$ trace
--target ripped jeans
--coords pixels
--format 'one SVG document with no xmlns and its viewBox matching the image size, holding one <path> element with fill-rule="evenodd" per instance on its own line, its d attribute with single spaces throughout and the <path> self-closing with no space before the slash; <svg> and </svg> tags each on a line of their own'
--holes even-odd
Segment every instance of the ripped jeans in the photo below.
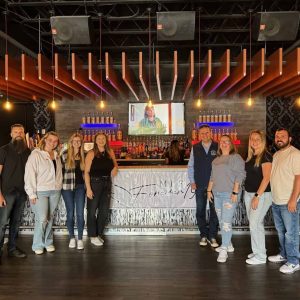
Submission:
<svg viewBox="0 0 300 300">
<path fill-rule="evenodd" d="M 60 199 L 61 191 L 59 190 L 54 190 L 50 191 L 43 191 L 37 192 L 37 197 L 35 205 L 31 203 L 31 207 L 35 215 L 35 222 L 33 242 L 32 249 L 33 251 L 40 250 L 49 246 L 53 244 L 53 234 L 52 230 L 53 218 L 55 210 L 58 204 Z"/>
<path fill-rule="evenodd" d="M 214 192 L 214 197 L 215 207 L 216 213 L 218 217 L 220 229 L 221 229 L 222 243 L 221 247 L 227 248 L 230 245 L 232 236 L 232 223 L 235 211 L 237 204 L 237 202 L 232 202 L 230 198 L 232 193 L 228 192 Z M 238 198 L 239 200 L 240 195 L 239 193 Z"/>
</svg>

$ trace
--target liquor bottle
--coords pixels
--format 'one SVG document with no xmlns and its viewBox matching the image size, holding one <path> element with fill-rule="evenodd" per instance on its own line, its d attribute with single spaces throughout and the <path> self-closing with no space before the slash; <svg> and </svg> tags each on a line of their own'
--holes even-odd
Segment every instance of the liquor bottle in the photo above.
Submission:
<svg viewBox="0 0 300 300">
<path fill-rule="evenodd" d="M 194 123 L 192 131 L 191 136 L 192 141 L 196 141 L 197 139 L 197 132 L 195 123 Z"/>
<path fill-rule="evenodd" d="M 89 124 L 91 123 L 91 118 L 90 113 L 88 113 L 86 119 L 86 123 Z"/>
<path fill-rule="evenodd" d="M 95 116 L 93 112 L 91 115 L 91 124 L 95 124 Z"/>
<path fill-rule="evenodd" d="M 45 136 L 46 132 L 46 130 L 44 127 L 41 131 L 41 138 Z"/>
<path fill-rule="evenodd" d="M 227 116 L 225 112 L 225 109 L 223 112 L 223 122 L 227 122 Z"/>
<path fill-rule="evenodd" d="M 207 122 L 206 117 L 206 113 L 204 112 L 202 120 L 204 124 L 205 123 Z"/>
<path fill-rule="evenodd" d="M 237 140 L 237 136 L 238 134 L 236 128 L 234 129 L 234 133 L 233 140 L 236 141 Z"/>
<path fill-rule="evenodd" d="M 198 122 L 202 123 L 203 121 L 203 119 L 201 111 L 200 110 L 198 118 Z"/>
<path fill-rule="evenodd" d="M 213 132 L 213 140 L 217 142 L 218 140 L 218 136 L 216 128 Z"/>
<path fill-rule="evenodd" d="M 83 123 L 81 124 L 85 124 L 86 122 L 86 117 L 85 113 L 83 113 L 81 122 Z"/>
<path fill-rule="evenodd" d="M 95 120 L 98 125 L 100 122 L 100 117 L 98 111 L 96 114 L 96 120 Z"/>
<path fill-rule="evenodd" d="M 112 124 L 114 123 L 113 112 L 110 112 L 109 123 Z"/>
<path fill-rule="evenodd" d="M 229 122 L 231 122 L 231 116 L 230 109 L 227 116 L 228 123 Z"/>
<path fill-rule="evenodd" d="M 211 117 L 209 112 L 208 110 L 206 117 L 206 122 L 209 123 L 211 122 Z"/>
<path fill-rule="evenodd" d="M 220 110 L 218 117 L 218 122 L 222 122 L 222 118 L 223 116 L 221 111 Z"/>
<path fill-rule="evenodd" d="M 111 139 L 111 134 L 110 130 L 108 130 L 107 135 L 108 140 L 110 143 Z"/>
<path fill-rule="evenodd" d="M 100 119 L 100 123 L 104 124 L 105 123 L 105 119 L 104 112 L 102 112 L 101 115 Z"/>
<path fill-rule="evenodd" d="M 118 124 L 117 135 L 117 141 L 122 141 L 123 137 L 123 134 L 121 129 L 120 124 Z"/>
<path fill-rule="evenodd" d="M 211 111 L 211 122 L 215 122 L 215 116 L 213 111 Z"/>
<path fill-rule="evenodd" d="M 218 122 L 218 115 L 216 110 L 215 113 L 214 120 L 215 118 L 214 122 Z"/>
<path fill-rule="evenodd" d="M 221 130 L 219 129 L 218 128 L 217 141 L 220 141 L 221 137 L 222 133 L 221 135 Z"/>
<path fill-rule="evenodd" d="M 113 129 L 111 136 L 111 141 L 115 142 L 116 140 L 116 134 L 114 130 Z"/>
<path fill-rule="evenodd" d="M 108 124 L 110 123 L 110 119 L 109 112 L 107 112 L 105 118 L 105 123 Z"/>
</svg>

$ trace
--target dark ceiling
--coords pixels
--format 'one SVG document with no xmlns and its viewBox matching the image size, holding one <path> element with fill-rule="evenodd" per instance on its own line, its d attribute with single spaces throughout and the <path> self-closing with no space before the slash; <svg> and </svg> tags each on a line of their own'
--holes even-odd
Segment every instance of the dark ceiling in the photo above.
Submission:
<svg viewBox="0 0 300 300">
<path fill-rule="evenodd" d="M 63 54 L 66 58 L 70 58 L 70 53 L 75 52 L 86 61 L 88 52 L 93 52 L 99 59 L 99 14 L 102 14 L 102 52 L 108 51 L 118 65 L 121 61 L 121 52 L 125 50 L 131 63 L 135 64 L 138 60 L 138 52 L 143 50 L 147 56 L 149 52 L 149 12 L 150 10 L 151 33 L 151 53 L 159 49 L 161 63 L 167 65 L 172 63 L 174 50 L 178 50 L 178 57 L 179 63 L 187 63 L 190 50 L 195 50 L 195 61 L 199 61 L 198 54 L 199 46 L 198 34 L 199 8 L 201 17 L 201 61 L 205 58 L 208 49 L 212 49 L 214 58 L 219 58 L 227 48 L 231 50 L 231 58 L 237 57 L 243 47 L 249 49 L 250 39 L 249 17 L 257 12 L 266 11 L 290 11 L 299 10 L 299 2 L 294 0 L 267 0 L 263 1 L 251 0 L 242 0 L 238 1 L 230 0 L 209 0 L 203 1 L 189 0 L 160 0 L 152 1 L 128 0 L 108 1 L 104 0 L 68 1 L 55 0 L 27 1 L 18 0 L 12 1 L 2 0 L 0 5 L 1 15 L 1 30 L 5 32 L 4 12 L 7 12 L 7 33 L 11 37 L 36 53 L 40 51 L 50 58 L 52 38 L 50 22 L 50 16 L 91 15 L 95 38 L 91 45 L 72 45 L 54 46 L 54 51 Z M 156 26 L 156 13 L 169 11 L 196 11 L 195 39 L 188 41 L 157 41 Z M 282 42 L 259 42 L 252 40 L 252 53 L 265 46 L 267 57 L 280 47 L 287 49 L 296 41 Z"/>
</svg>

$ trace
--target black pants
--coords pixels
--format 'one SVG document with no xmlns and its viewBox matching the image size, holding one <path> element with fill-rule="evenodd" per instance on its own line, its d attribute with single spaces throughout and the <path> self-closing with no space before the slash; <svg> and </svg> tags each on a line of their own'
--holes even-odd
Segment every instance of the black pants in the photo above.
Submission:
<svg viewBox="0 0 300 300">
<path fill-rule="evenodd" d="M 101 236 L 107 223 L 110 209 L 111 191 L 111 187 L 112 185 L 110 177 L 98 177 L 94 178 L 91 178 L 90 184 L 94 195 L 93 199 L 87 199 L 87 222 L 88 236 L 91 237 Z"/>
<path fill-rule="evenodd" d="M 6 201 L 6 206 L 0 208 L 0 251 L 2 250 L 4 239 L 4 237 L 7 225 L 9 225 L 8 247 L 8 251 L 12 251 L 16 249 L 16 240 L 18 233 L 19 227 L 21 220 L 25 203 L 27 199 L 25 192 L 14 191 L 9 194 L 5 194 L 3 195 Z"/>
</svg>

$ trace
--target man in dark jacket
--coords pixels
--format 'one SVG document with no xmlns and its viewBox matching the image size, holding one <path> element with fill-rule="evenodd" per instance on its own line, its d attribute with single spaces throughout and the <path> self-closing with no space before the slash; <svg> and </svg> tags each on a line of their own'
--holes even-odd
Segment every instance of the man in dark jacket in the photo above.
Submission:
<svg viewBox="0 0 300 300">
<path fill-rule="evenodd" d="M 199 133 L 201 141 L 193 146 L 188 165 L 188 175 L 191 185 L 192 190 L 195 190 L 196 196 L 196 218 L 200 233 L 200 246 L 206 246 L 208 242 L 214 248 L 219 246 L 216 240 L 217 232 L 218 234 L 218 220 L 213 203 L 209 202 L 210 213 L 208 225 L 206 219 L 207 196 L 206 194 L 208 183 L 210 178 L 212 162 L 217 155 L 218 144 L 212 140 L 212 133 L 209 125 L 202 125 L 199 129 Z"/>
<path fill-rule="evenodd" d="M 16 239 L 18 234 L 19 226 L 24 207 L 27 197 L 24 188 L 24 179 L 25 165 L 30 154 L 30 150 L 27 146 L 25 137 L 24 126 L 20 124 L 15 124 L 11 126 L 11 142 L 8 144 L 0 148 L 0 263 L 2 258 L 4 238 L 7 225 L 9 224 L 9 232 L 7 250 L 10 257 L 26 258 L 26 254 L 16 246 Z"/>
</svg>

